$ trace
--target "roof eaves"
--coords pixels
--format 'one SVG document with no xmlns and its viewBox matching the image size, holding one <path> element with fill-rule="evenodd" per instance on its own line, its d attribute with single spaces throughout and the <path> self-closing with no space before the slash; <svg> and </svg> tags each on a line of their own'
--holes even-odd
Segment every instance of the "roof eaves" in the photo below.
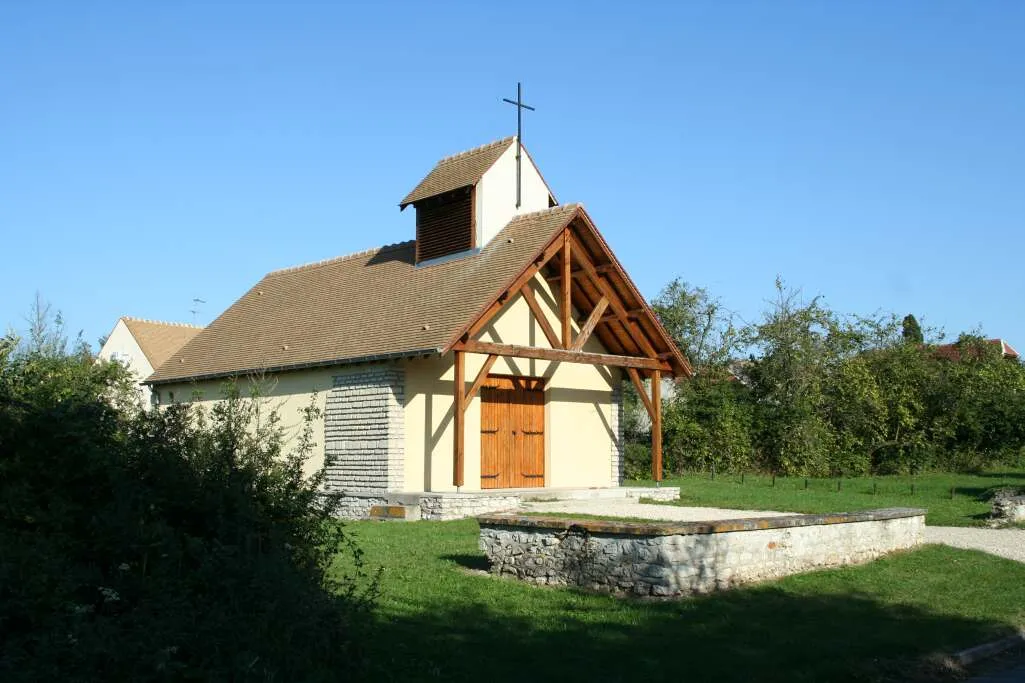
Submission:
<svg viewBox="0 0 1025 683">
<path fill-rule="evenodd" d="M 369 355 L 360 357 L 335 359 L 257 368 L 251 368 L 211 373 L 203 373 L 179 377 L 153 379 L 153 374 L 141 383 L 153 386 L 200 381 L 207 381 L 259 374 L 293 371 L 338 365 L 352 365 L 408 358 L 417 358 L 426 357 L 443 353 L 443 348 L 427 348 L 423 349 Z"/>
<path fill-rule="evenodd" d="M 431 169 L 421 180 L 406 196 L 399 204 L 400 211 L 405 209 L 409 205 L 437 195 L 435 194 L 425 194 L 421 195 L 420 190 L 436 171 L 446 164 L 461 159 L 475 155 L 499 150 L 503 153 L 508 146 L 515 140 L 515 135 L 506 137 L 462 152 L 447 156 L 437 161 Z M 480 180 L 484 173 L 494 162 L 474 176 L 468 177 L 467 182 L 445 191 L 456 190 L 465 187 L 475 186 Z"/>
<path fill-rule="evenodd" d="M 641 302 L 673 356 L 688 377 L 693 376 L 694 371 L 689 361 L 682 353 L 677 345 L 645 298 L 641 295 L 639 290 L 606 241 L 603 235 L 598 230 L 586 210 L 581 207 L 581 214 L 593 233 L 599 240 L 606 254 L 615 265 L 635 298 Z"/>
</svg>

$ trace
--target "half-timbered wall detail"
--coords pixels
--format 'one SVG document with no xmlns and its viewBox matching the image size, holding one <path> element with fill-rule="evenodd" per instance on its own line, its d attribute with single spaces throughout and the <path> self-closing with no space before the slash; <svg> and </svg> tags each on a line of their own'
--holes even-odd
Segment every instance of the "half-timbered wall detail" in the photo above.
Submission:
<svg viewBox="0 0 1025 683">
<path fill-rule="evenodd" d="M 451 345 L 455 358 L 455 430 L 453 483 L 457 488 L 464 484 L 464 410 L 486 375 L 488 369 L 483 369 L 473 382 L 468 397 L 464 372 L 466 353 L 487 355 L 486 365 L 494 364 L 496 358 L 532 359 L 563 363 L 586 364 L 624 369 L 639 393 L 652 421 L 652 475 L 658 483 L 663 477 L 661 430 L 661 380 L 664 375 L 690 375 L 691 368 L 626 274 L 586 215 L 581 212 L 538 253 L 534 260 Z M 550 346 L 527 346 L 480 339 L 479 335 L 506 304 L 518 297 L 525 301 L 543 332 Z M 532 282 L 538 276 L 546 280 L 555 292 L 561 330 L 556 331 L 539 309 Z M 609 353 L 585 351 L 584 346 L 593 335 Z M 618 457 L 614 475 L 618 481 L 622 458 Z M 621 434 L 614 434 L 613 440 L 621 443 Z M 643 379 L 649 380 L 650 396 L 644 384 Z M 615 433 L 620 430 L 618 415 Z"/>
</svg>

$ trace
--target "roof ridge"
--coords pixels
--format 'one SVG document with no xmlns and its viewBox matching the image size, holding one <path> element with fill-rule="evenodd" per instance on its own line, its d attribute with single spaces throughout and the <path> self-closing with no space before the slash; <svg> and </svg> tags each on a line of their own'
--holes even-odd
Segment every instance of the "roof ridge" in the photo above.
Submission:
<svg viewBox="0 0 1025 683">
<path fill-rule="evenodd" d="M 566 203 L 531 212 L 515 215 L 510 222 L 517 220 L 542 216 L 564 210 L 572 209 L 583 208 L 582 203 L 576 202 Z"/>
<path fill-rule="evenodd" d="M 147 323 L 174 327 L 180 327 L 196 329 L 204 329 L 205 326 L 181 322 L 164 321 L 124 315 L 119 318 L 122 320 Z"/>
<path fill-rule="evenodd" d="M 488 148 L 512 142 L 516 137 L 515 135 L 511 135 L 504 138 L 480 145 L 474 148 L 460 152 L 442 158 L 436 163 L 438 164 L 449 161 L 480 152 Z"/>
<path fill-rule="evenodd" d="M 397 250 L 415 242 L 415 240 L 408 240 L 400 242 L 393 243 L 367 249 L 343 255 L 297 265 L 274 270 L 267 273 L 268 276 L 294 272 L 315 267 L 327 265 L 368 255 L 378 253 Z"/>
</svg>

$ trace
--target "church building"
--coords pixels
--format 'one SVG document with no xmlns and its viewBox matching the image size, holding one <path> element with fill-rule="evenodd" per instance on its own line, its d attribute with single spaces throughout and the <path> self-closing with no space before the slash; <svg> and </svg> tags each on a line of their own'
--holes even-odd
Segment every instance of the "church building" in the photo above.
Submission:
<svg viewBox="0 0 1025 683">
<path fill-rule="evenodd" d="M 287 429 L 295 431 L 312 399 L 323 413 L 315 424 L 317 442 L 312 467 L 325 469 L 325 488 L 341 495 L 345 516 L 362 517 L 382 508 L 425 518 L 448 518 L 508 507 L 525 494 L 614 490 L 623 483 L 622 383 L 635 385 L 654 424 L 653 473 L 661 480 L 661 379 L 690 375 L 691 369 L 580 204 L 560 204 L 516 136 L 442 159 L 398 205 L 415 213 L 415 240 L 270 273 L 155 370 L 148 380 L 157 401 L 217 401 L 225 379 L 256 383 Z"/>
</svg>

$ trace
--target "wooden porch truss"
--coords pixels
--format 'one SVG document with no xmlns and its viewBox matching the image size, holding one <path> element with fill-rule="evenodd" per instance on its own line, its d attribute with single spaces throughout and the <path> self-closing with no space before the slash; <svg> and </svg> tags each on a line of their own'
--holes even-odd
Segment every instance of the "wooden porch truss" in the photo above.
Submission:
<svg viewBox="0 0 1025 683">
<path fill-rule="evenodd" d="M 652 467 L 654 480 L 662 481 L 661 378 L 663 374 L 691 376 L 691 368 L 626 274 L 584 211 L 579 208 L 567 223 L 536 256 L 530 265 L 504 289 L 448 347 L 454 354 L 455 437 L 453 482 L 456 487 L 464 486 L 465 411 L 480 389 L 498 358 L 507 357 L 588 364 L 624 368 L 636 388 L 652 421 Z M 474 339 L 517 294 L 521 295 L 546 338 L 550 348 L 486 342 Z M 554 329 L 537 299 L 531 284 L 536 275 L 542 277 L 556 293 L 561 335 Z M 465 373 L 465 353 L 486 354 L 486 360 L 467 391 Z M 595 353 L 582 350 L 591 337 L 597 338 L 608 353 Z M 574 309 L 586 316 L 573 337 Z M 644 378 L 650 379 L 650 396 L 644 384 Z"/>
</svg>

